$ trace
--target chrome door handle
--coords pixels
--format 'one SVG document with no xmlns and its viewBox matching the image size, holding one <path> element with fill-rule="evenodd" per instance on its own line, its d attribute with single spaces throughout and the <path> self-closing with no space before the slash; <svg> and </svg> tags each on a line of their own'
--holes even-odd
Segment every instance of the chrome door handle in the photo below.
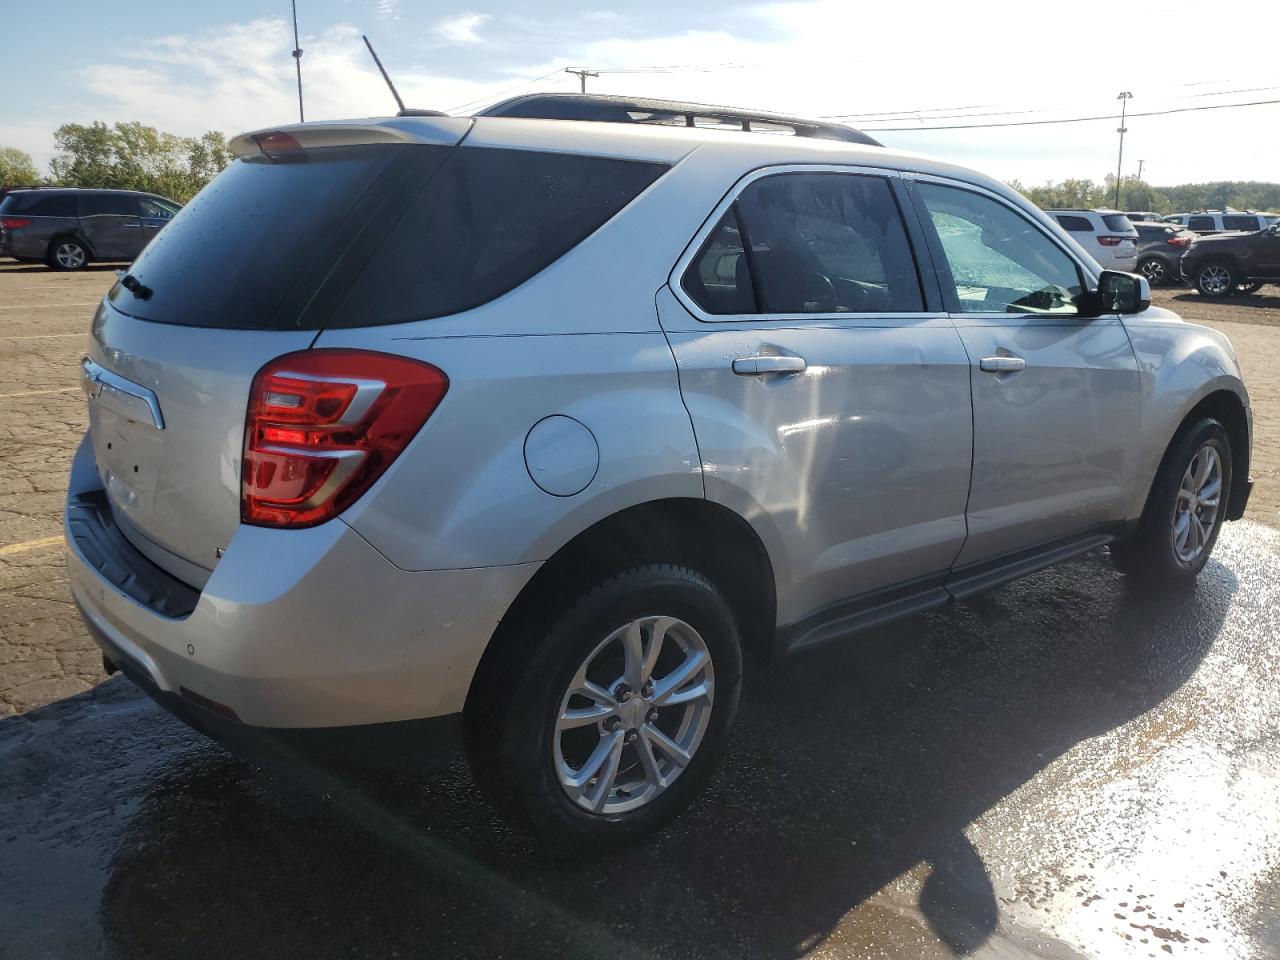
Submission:
<svg viewBox="0 0 1280 960">
<path fill-rule="evenodd" d="M 985 372 L 1001 373 L 1006 372 L 1016 372 L 1025 369 L 1026 365 L 1025 359 L 1013 356 L 995 356 L 980 359 L 980 369 Z"/>
<path fill-rule="evenodd" d="M 738 375 L 761 375 L 775 373 L 797 373 L 806 370 L 806 362 L 803 357 L 791 355 L 755 355 L 736 359 L 732 363 L 733 372 Z"/>
</svg>

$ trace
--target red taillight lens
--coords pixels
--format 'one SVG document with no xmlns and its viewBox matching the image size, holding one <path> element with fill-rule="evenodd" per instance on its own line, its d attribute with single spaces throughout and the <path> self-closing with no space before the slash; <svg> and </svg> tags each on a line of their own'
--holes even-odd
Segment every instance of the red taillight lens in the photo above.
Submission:
<svg viewBox="0 0 1280 960">
<path fill-rule="evenodd" d="M 28 226 L 33 222 L 30 219 L 18 217 L 0 217 L 0 227 L 7 229 L 16 229 Z"/>
<path fill-rule="evenodd" d="M 298 163 L 305 162 L 306 156 L 304 149 L 299 141 L 291 135 L 281 132 L 272 132 L 263 134 L 256 134 L 253 138 L 264 155 L 274 163 Z"/>
<path fill-rule="evenodd" d="M 1111 236 L 1098 236 L 1098 240 L 1100 244 L 1106 247 L 1112 247 L 1117 246 L 1126 238 Z"/>
<path fill-rule="evenodd" d="M 338 515 L 366 491 L 406 447 L 438 405 L 448 389 L 448 378 L 439 368 L 418 361 L 367 351 L 323 348 L 285 355 L 269 362 L 254 378 L 248 405 L 243 453 L 241 514 L 244 523 L 278 527 L 311 527 Z"/>
<path fill-rule="evenodd" d="M 1179 247 L 1189 247 L 1195 238 L 1191 237 L 1184 237 L 1175 235 L 1167 238 L 1167 243 Z"/>
</svg>

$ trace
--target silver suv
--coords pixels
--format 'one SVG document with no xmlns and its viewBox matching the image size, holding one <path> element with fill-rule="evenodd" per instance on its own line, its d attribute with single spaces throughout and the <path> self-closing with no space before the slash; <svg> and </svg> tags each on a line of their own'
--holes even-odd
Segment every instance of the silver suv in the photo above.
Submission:
<svg viewBox="0 0 1280 960">
<path fill-rule="evenodd" d="M 818 126 L 720 111 L 701 129 L 702 107 L 645 104 L 600 121 L 428 116 L 294 126 L 237 137 L 234 163 L 174 218 L 95 311 L 83 374 L 92 425 L 74 460 L 65 520 L 72 591 L 107 659 L 183 719 L 225 741 L 416 761 L 437 760 L 460 738 L 477 780 L 494 801 L 557 848 L 595 848 L 652 831 L 692 800 L 722 754 L 738 703 L 744 661 L 794 653 L 960 598 L 1105 544 L 1132 581 L 1187 587 L 1207 561 L 1223 520 L 1241 517 L 1250 491 L 1251 409 L 1227 338 L 1149 305 L 1145 279 L 1101 270 L 1051 219 L 994 179 Z"/>
</svg>

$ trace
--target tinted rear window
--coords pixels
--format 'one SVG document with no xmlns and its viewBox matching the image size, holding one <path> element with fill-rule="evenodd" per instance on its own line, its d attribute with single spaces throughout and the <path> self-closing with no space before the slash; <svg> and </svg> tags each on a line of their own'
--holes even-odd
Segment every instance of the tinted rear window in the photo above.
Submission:
<svg viewBox="0 0 1280 960">
<path fill-rule="evenodd" d="M 141 212 L 141 207 L 137 196 L 129 194 L 123 194 L 101 193 L 103 194 L 83 194 L 80 199 L 81 213 L 85 216 L 138 216 Z"/>
<path fill-rule="evenodd" d="M 1257 216 L 1224 216 L 1222 220 L 1224 230 L 1255 231 L 1259 229 L 1258 220 Z"/>
<path fill-rule="evenodd" d="M 16 214 L 20 213 L 32 216 L 59 217 L 76 217 L 75 196 L 66 194 L 44 195 L 37 193 L 15 193 L 7 195 L 0 204 L 0 212 L 8 214 Z"/>
<path fill-rule="evenodd" d="M 1066 215 L 1057 215 L 1056 218 L 1061 226 L 1066 230 L 1072 232 L 1094 232 L 1093 227 L 1089 220 L 1085 217 Z"/>
<path fill-rule="evenodd" d="M 1191 216 L 1188 221 L 1187 224 L 1190 229 L 1196 231 L 1211 231 L 1215 229 L 1215 224 L 1213 218 L 1209 216 Z"/>
<path fill-rule="evenodd" d="M 154 293 L 145 301 L 117 286 L 110 295 L 115 306 L 134 316 L 186 325 L 249 328 L 307 328 L 370 326 L 448 315 L 485 303 L 532 277 L 597 229 L 667 169 L 666 165 L 530 151 L 389 144 L 309 150 L 301 164 L 238 159 L 180 212 L 135 263 L 131 272 Z"/>
<path fill-rule="evenodd" d="M 1107 229 L 1122 233 L 1130 233 L 1133 229 L 1132 223 L 1126 215 L 1122 214 L 1114 214 L 1110 215 L 1103 215 L 1102 219 Z"/>
<path fill-rule="evenodd" d="M 483 148 L 454 150 L 429 185 L 408 201 L 402 217 L 384 234 L 325 325 L 343 327 L 393 323 L 458 313 L 497 298 L 547 267 L 608 221 L 668 168 L 661 164 L 552 153 Z"/>
</svg>

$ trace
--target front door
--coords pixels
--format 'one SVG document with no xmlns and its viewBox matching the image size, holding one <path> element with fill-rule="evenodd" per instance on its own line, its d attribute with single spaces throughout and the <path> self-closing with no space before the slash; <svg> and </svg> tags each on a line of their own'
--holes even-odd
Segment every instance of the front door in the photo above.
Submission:
<svg viewBox="0 0 1280 960">
<path fill-rule="evenodd" d="M 891 177 L 826 170 L 819 172 L 766 171 L 753 176 L 684 261 L 658 299 L 659 317 L 676 356 L 682 392 L 697 436 L 708 498 L 727 505 L 753 523 L 775 559 L 779 623 L 788 624 L 849 597 L 947 570 L 962 544 L 971 452 L 968 361 L 956 329 L 935 303 L 926 303 Z"/>
<path fill-rule="evenodd" d="M 145 242 L 140 215 L 141 211 L 137 197 L 130 193 L 101 192 L 81 195 L 81 229 L 95 256 L 107 260 L 132 260 L 141 250 Z"/>
<path fill-rule="evenodd" d="M 912 186 L 927 228 L 931 226 L 943 293 L 971 361 L 974 426 L 973 478 L 967 513 L 969 535 L 956 565 L 978 562 L 1088 531 L 1123 518 L 1127 493 L 1136 466 L 1134 448 L 1140 425 L 1139 380 L 1135 356 L 1119 316 L 1080 319 L 1072 300 L 1085 290 L 1086 279 L 1077 262 L 1055 241 L 1021 213 L 994 195 L 923 179 Z"/>
<path fill-rule="evenodd" d="M 141 242 L 143 247 L 151 241 L 159 231 L 169 223 L 176 214 L 178 208 L 168 202 L 155 197 L 143 196 L 138 198 L 141 210 Z"/>
</svg>

